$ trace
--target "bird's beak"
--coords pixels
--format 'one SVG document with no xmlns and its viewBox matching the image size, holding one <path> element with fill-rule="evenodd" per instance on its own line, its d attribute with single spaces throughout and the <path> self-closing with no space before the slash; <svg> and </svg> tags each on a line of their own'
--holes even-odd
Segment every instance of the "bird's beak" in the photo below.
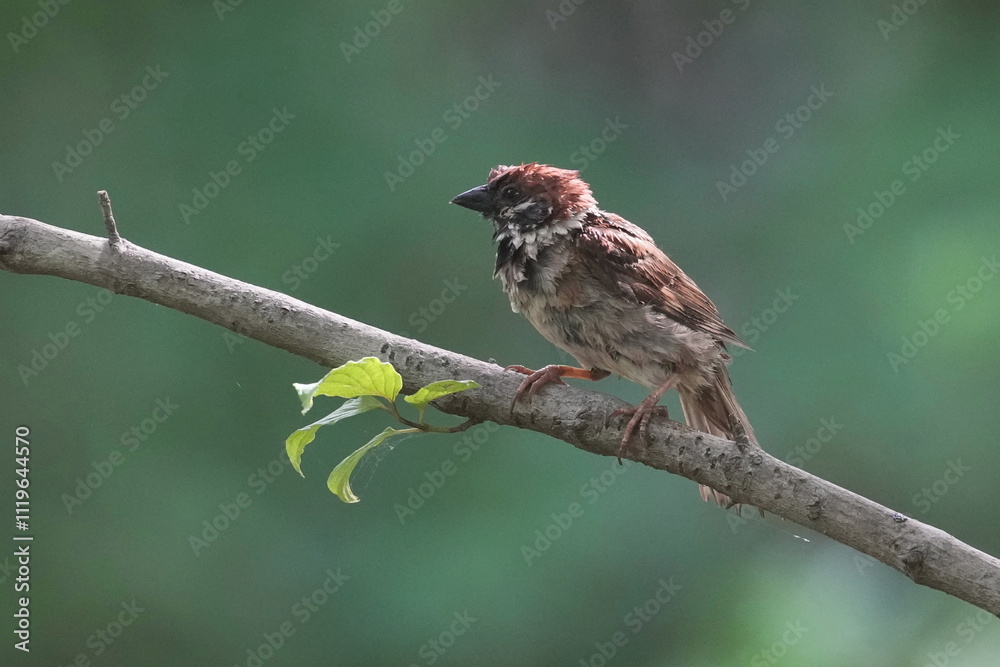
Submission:
<svg viewBox="0 0 1000 667">
<path fill-rule="evenodd" d="M 486 185 L 482 185 L 460 194 L 452 199 L 451 203 L 461 206 L 480 213 L 485 213 L 491 209 L 492 203 Z"/>
</svg>

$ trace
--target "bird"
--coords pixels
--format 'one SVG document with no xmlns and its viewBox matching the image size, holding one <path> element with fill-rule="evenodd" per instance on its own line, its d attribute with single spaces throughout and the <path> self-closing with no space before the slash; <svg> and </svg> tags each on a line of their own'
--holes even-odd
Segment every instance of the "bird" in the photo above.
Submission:
<svg viewBox="0 0 1000 667">
<path fill-rule="evenodd" d="M 576 171 L 537 162 L 492 168 L 485 183 L 456 196 L 450 202 L 476 212 L 492 223 L 496 255 L 494 278 L 498 278 L 514 312 L 522 314 L 543 337 L 575 358 L 580 367 L 552 363 L 536 371 L 516 364 L 505 369 L 526 375 L 516 392 L 510 408 L 550 383 L 565 384 L 561 378 L 599 380 L 615 374 L 648 388 L 650 394 L 636 406 L 615 410 L 608 418 L 629 417 L 618 448 L 619 461 L 634 434 L 645 441 L 647 425 L 653 416 L 667 416 L 666 408 L 657 404 L 666 391 L 676 389 L 688 427 L 746 445 L 758 446 L 752 426 L 734 394 L 727 367 L 731 360 L 726 345 L 750 348 L 723 321 L 715 304 L 657 245 L 646 231 L 620 216 L 600 209 L 591 189 Z M 729 508 L 734 504 L 727 495 L 700 484 L 701 498 Z"/>
</svg>

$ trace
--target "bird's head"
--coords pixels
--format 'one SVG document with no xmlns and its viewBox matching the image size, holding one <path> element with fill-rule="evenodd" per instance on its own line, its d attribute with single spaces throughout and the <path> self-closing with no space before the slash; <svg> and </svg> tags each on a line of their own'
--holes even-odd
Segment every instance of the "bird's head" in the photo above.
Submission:
<svg viewBox="0 0 1000 667">
<path fill-rule="evenodd" d="M 519 234 L 566 222 L 597 205 L 589 186 L 579 178 L 579 172 L 536 163 L 517 166 L 498 166 L 491 170 L 486 184 L 474 188 L 455 197 L 453 203 L 478 212 L 492 221 L 498 234 L 507 228 Z"/>
</svg>

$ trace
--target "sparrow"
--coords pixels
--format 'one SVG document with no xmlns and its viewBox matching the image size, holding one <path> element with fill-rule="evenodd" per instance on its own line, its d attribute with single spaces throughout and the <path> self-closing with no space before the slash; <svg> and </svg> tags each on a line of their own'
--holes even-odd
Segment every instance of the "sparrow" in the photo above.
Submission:
<svg viewBox="0 0 1000 667">
<path fill-rule="evenodd" d="M 455 196 L 450 202 L 479 213 L 491 222 L 497 251 L 494 278 L 499 278 L 514 312 L 523 314 L 542 336 L 575 358 L 581 367 L 552 364 L 536 371 L 517 365 L 506 368 L 525 375 L 512 404 L 551 383 L 565 384 L 561 378 L 599 380 L 616 373 L 651 390 L 639 405 L 614 411 L 609 417 L 628 416 L 619 449 L 619 461 L 635 431 L 645 441 L 647 424 L 654 414 L 666 417 L 666 409 L 657 403 L 668 390 L 677 390 L 687 426 L 730 440 L 757 446 L 753 429 L 733 393 L 727 367 L 731 360 L 725 345 L 748 347 L 722 320 L 717 307 L 657 245 L 647 231 L 617 215 L 600 209 L 588 184 L 574 171 L 536 163 L 497 167 L 491 170 L 486 183 Z M 733 505 L 728 496 L 702 485 L 701 498 L 725 506 Z"/>
</svg>

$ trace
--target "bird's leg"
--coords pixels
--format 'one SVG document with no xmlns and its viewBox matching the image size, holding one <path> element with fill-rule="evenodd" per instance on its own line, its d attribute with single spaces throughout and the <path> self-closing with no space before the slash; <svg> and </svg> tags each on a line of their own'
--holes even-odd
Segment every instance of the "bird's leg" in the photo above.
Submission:
<svg viewBox="0 0 1000 667">
<path fill-rule="evenodd" d="M 529 399 L 543 386 L 550 383 L 565 384 L 561 378 L 565 377 L 592 380 L 596 381 L 605 378 L 610 375 L 609 371 L 594 369 L 589 370 L 565 365 L 549 365 L 535 371 L 519 365 L 513 365 L 505 368 L 505 370 L 518 372 L 527 375 L 516 392 L 510 408 L 512 413 L 515 405 L 526 391 Z"/>
<path fill-rule="evenodd" d="M 620 444 L 618 454 L 618 462 L 621 463 L 621 457 L 625 453 L 632 434 L 638 425 L 640 439 L 645 441 L 647 428 L 650 417 L 655 413 L 668 418 L 666 407 L 657 405 L 661 397 L 678 382 L 678 376 L 671 375 L 655 389 L 637 406 L 617 409 L 609 415 L 608 420 L 616 416 L 625 415 L 631 415 L 631 419 L 626 426 Z"/>
</svg>

